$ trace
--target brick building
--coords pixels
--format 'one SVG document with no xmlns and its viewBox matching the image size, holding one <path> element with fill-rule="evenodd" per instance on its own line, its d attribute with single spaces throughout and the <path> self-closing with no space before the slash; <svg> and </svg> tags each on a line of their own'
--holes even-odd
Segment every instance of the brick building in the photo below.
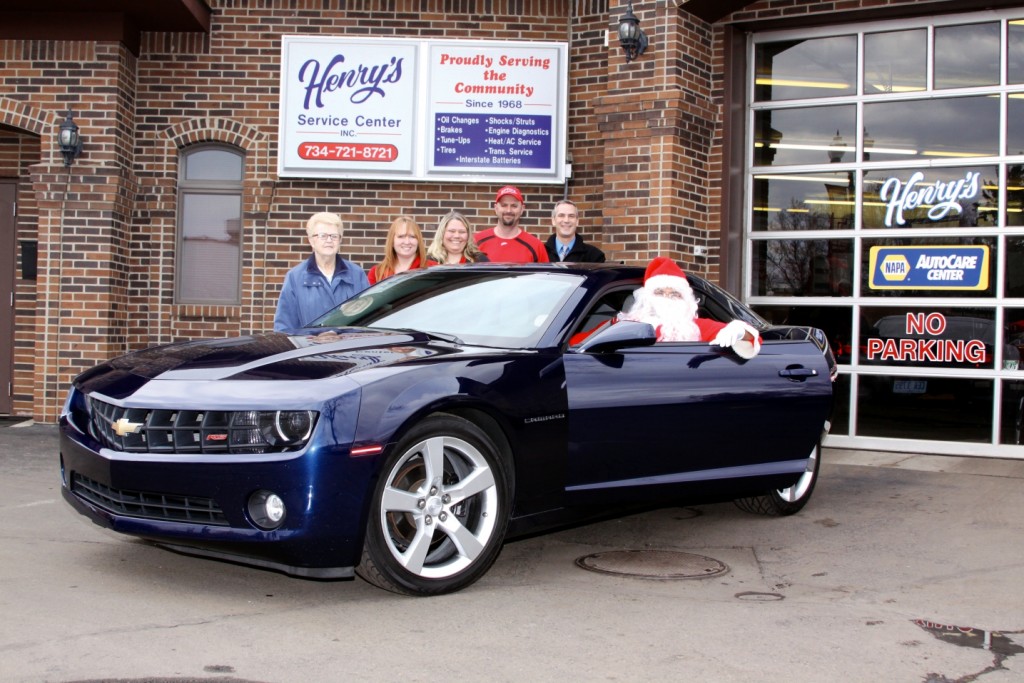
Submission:
<svg viewBox="0 0 1024 683">
<path fill-rule="evenodd" d="M 1024 81 L 1017 72 L 1024 8 L 1009 2 L 879 0 L 699 0 L 632 3 L 650 43 L 646 53 L 627 63 L 614 31 L 626 7 L 597 0 L 78 0 L 7 0 L 0 9 L 0 203 L 18 207 L 0 217 L 0 300 L 12 302 L 0 315 L 0 384 L 9 383 L 9 396 L 0 395 L 0 413 L 55 421 L 71 377 L 94 363 L 125 351 L 193 337 L 243 334 L 270 329 L 282 275 L 308 253 L 301 226 L 312 211 L 337 210 L 347 222 L 341 252 L 366 268 L 379 260 L 388 223 L 397 213 L 411 213 L 428 228 L 448 208 L 463 208 L 483 226 L 490 224 L 494 184 L 280 178 L 276 174 L 281 37 L 288 34 L 565 42 L 568 46 L 568 152 L 573 172 L 564 185 L 519 183 L 528 200 L 524 224 L 541 238 L 550 232 L 546 209 L 565 194 L 582 206 L 581 231 L 612 259 L 641 264 L 662 253 L 740 295 L 770 318 L 818 324 L 831 334 L 843 364 L 834 439 L 849 446 L 1018 456 L 1024 389 L 1014 358 L 1017 328 L 1024 331 L 1024 290 L 1013 267 L 1024 255 L 1018 112 Z M 221 284 L 205 261 L 187 258 L 182 198 L 191 188 L 185 161 L 207 151 L 237 160 L 237 176 L 219 178 L 215 190 L 239 196 L 241 217 L 216 248 L 238 269 Z M 869 257 L 878 245 L 922 244 L 930 247 L 985 244 L 986 286 L 938 291 L 904 286 L 872 287 Z M 884 319 L 914 314 L 934 318 L 984 320 L 988 331 L 964 333 L 986 347 L 984 359 L 870 356 Z M 918 170 L 938 173 L 931 186 L 951 188 L 957 177 L 974 178 L 985 197 L 950 218 L 912 220 L 909 225 L 874 225 L 873 208 L 886 202 L 875 176 L 903 178 Z M 56 139 L 69 108 L 85 142 L 80 157 L 65 166 Z M 924 399 L 910 434 L 897 432 L 884 401 L 898 394 L 902 406 Z M 994 112 L 995 139 L 977 141 L 969 134 Z M 968 407 L 972 423 L 959 429 L 933 430 Z M 917 131 L 891 129 L 894 119 L 917 124 Z M 920 415 L 947 403 L 932 421 Z"/>
</svg>

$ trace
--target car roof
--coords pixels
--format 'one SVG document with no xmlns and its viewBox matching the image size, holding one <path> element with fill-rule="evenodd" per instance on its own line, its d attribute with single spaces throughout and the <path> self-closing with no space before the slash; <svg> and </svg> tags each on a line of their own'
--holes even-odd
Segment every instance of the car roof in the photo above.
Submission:
<svg viewBox="0 0 1024 683">
<path fill-rule="evenodd" d="M 466 268 L 496 270 L 509 270 L 542 271 L 553 270 L 561 272 L 587 272 L 600 270 L 619 271 L 634 275 L 638 273 L 642 276 L 644 269 L 639 266 L 632 266 L 621 263 L 546 262 L 542 263 L 510 263 L 486 261 L 467 264 L 448 265 L 444 264 L 430 267 L 433 269 L 455 269 Z"/>
<path fill-rule="evenodd" d="M 430 268 L 451 269 L 468 268 L 494 270 L 552 271 L 578 273 L 583 274 L 602 271 L 618 273 L 627 278 L 642 278 L 647 269 L 643 266 L 607 262 L 601 263 L 564 262 L 524 263 L 478 262 L 476 263 L 450 265 L 446 264 L 438 265 Z M 705 280 L 701 277 L 687 271 L 685 276 L 689 279 Z"/>
<path fill-rule="evenodd" d="M 646 267 L 626 264 L 620 262 L 590 263 L 569 262 L 523 263 L 480 262 L 471 264 L 431 266 L 431 270 L 438 269 L 459 269 L 466 268 L 503 271 L 514 270 L 529 272 L 559 272 L 577 274 L 587 276 L 593 284 L 600 286 L 617 281 L 631 281 L 636 286 L 642 285 Z M 687 281 L 700 283 L 708 282 L 705 278 L 686 272 Z"/>
</svg>

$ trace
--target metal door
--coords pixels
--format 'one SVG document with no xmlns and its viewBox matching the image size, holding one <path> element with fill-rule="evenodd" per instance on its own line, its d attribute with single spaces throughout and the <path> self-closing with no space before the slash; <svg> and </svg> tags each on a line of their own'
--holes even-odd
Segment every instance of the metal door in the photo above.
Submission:
<svg viewBox="0 0 1024 683">
<path fill-rule="evenodd" d="M 779 474 L 808 456 L 820 435 L 832 399 L 827 364 L 812 342 L 765 341 L 759 356 L 744 362 L 730 351 L 699 342 L 664 343 L 605 354 L 566 354 L 565 361 L 570 414 L 567 482 L 569 490 L 650 486 L 709 478 L 743 477 Z"/>
<path fill-rule="evenodd" d="M 13 349 L 14 310 L 13 297 L 15 278 L 16 231 L 15 203 L 17 186 L 15 182 L 0 181 L 0 414 L 10 414 L 12 409 Z"/>
</svg>

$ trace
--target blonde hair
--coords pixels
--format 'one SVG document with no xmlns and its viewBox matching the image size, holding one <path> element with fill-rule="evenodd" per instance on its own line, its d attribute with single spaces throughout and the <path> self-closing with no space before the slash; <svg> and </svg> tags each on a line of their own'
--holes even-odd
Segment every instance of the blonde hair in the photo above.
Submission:
<svg viewBox="0 0 1024 683">
<path fill-rule="evenodd" d="M 403 215 L 394 219 L 388 231 L 385 247 L 385 256 L 381 263 L 374 267 L 376 279 L 379 281 L 394 274 L 397 260 L 394 248 L 395 237 L 400 229 L 406 227 L 415 235 L 418 244 L 417 253 L 421 267 L 426 267 L 426 249 L 421 229 L 415 219 L 407 215 Z"/>
<path fill-rule="evenodd" d="M 440 264 L 446 264 L 448 253 L 443 244 L 443 237 L 449 223 L 455 220 L 461 221 L 467 230 L 467 242 L 463 254 L 468 262 L 475 262 L 479 260 L 481 253 L 473 238 L 473 228 L 470 222 L 462 213 L 455 211 L 450 211 L 439 220 L 433 240 L 427 251 L 429 257 Z"/>
<path fill-rule="evenodd" d="M 315 225 L 319 223 L 325 223 L 337 227 L 340 235 L 343 231 L 343 223 L 341 218 L 338 214 L 329 212 L 319 212 L 314 214 L 307 220 L 306 227 L 307 235 L 312 235 Z"/>
</svg>

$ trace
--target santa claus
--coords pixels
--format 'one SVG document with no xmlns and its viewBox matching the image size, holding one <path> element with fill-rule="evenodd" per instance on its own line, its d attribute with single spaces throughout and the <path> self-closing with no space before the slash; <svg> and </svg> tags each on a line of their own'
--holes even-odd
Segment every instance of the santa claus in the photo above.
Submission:
<svg viewBox="0 0 1024 683">
<path fill-rule="evenodd" d="M 761 341 L 757 329 L 742 321 L 736 320 L 726 323 L 697 316 L 698 304 L 684 273 L 675 262 L 666 257 L 657 257 L 649 265 L 645 273 L 643 287 L 634 292 L 634 303 L 628 310 L 620 313 L 616 319 L 650 323 L 655 329 L 658 341 L 703 341 L 730 348 L 739 356 L 746 359 L 756 356 L 760 349 Z"/>
</svg>

